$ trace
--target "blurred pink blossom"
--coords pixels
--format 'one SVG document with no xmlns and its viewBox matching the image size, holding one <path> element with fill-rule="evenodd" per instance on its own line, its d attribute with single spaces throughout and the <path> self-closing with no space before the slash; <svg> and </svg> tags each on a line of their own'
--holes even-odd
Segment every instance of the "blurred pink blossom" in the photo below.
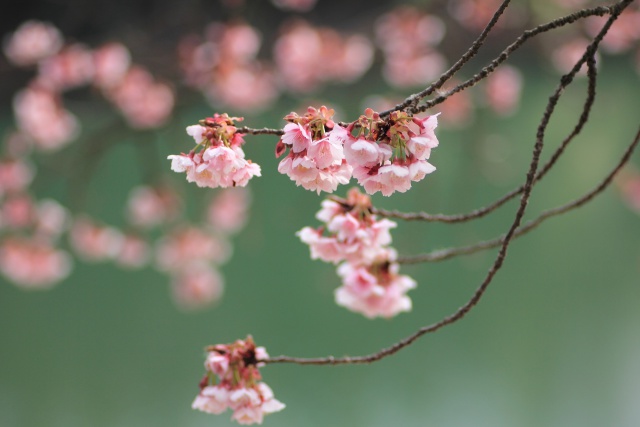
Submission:
<svg viewBox="0 0 640 427">
<path fill-rule="evenodd" d="M 175 99 L 172 89 L 164 83 L 158 83 L 148 71 L 138 66 L 130 68 L 120 82 L 106 91 L 106 95 L 120 110 L 129 124 L 133 127 L 142 129 L 162 126 L 168 119 L 173 109 Z"/>
<path fill-rule="evenodd" d="M 583 55 L 585 52 L 587 47 L 590 43 L 590 41 L 584 38 L 580 37 L 578 38 L 574 38 L 561 43 L 558 43 L 552 53 L 551 58 L 553 64 L 558 71 L 562 73 L 568 73 Z M 587 65 L 583 64 L 577 75 L 586 75 Z M 596 52 L 596 64 L 600 59 L 600 55 Z"/>
<path fill-rule="evenodd" d="M 270 105 L 280 95 L 271 67 L 255 58 L 261 44 L 261 37 L 256 29 L 245 23 L 238 22 L 233 24 L 213 23 L 206 28 L 204 40 L 194 36 L 183 39 L 179 47 L 180 62 L 187 83 L 203 92 L 211 104 L 217 106 L 226 106 L 241 111 L 259 111 Z"/>
<path fill-rule="evenodd" d="M 89 84 L 93 80 L 94 74 L 94 66 L 92 52 L 86 47 L 80 44 L 75 44 L 66 47 L 56 55 L 47 58 L 39 63 L 39 74 L 36 80 L 44 86 L 54 91 L 61 92 L 73 88 Z"/>
<path fill-rule="evenodd" d="M 602 41 L 603 48 L 610 53 L 614 54 L 626 52 L 633 47 L 638 47 L 640 39 L 640 6 L 631 6 L 622 12 L 616 22 L 609 30 Z M 608 19 L 605 17 L 592 16 L 587 19 L 585 24 L 588 34 L 594 37 L 598 34 Z"/>
<path fill-rule="evenodd" d="M 282 77 L 282 84 L 293 91 L 302 92 L 310 92 L 316 89 L 322 83 L 335 81 L 350 82 L 358 79 L 370 68 L 373 58 L 373 47 L 367 39 L 360 35 L 345 36 L 330 28 L 317 28 L 303 20 L 296 20 L 285 26 L 274 46 L 273 56 L 279 72 Z"/>
<path fill-rule="evenodd" d="M 223 279 L 216 269 L 205 264 L 197 263 L 191 263 L 188 267 L 176 273 L 172 277 L 171 288 L 174 301 L 180 307 L 187 310 L 193 310 L 206 307 L 217 301 L 221 298 L 224 287 Z"/>
<path fill-rule="evenodd" d="M 93 53 L 94 75 L 93 82 L 96 86 L 105 90 L 117 85 L 125 76 L 131 64 L 131 57 L 128 49 L 122 44 L 113 42 L 104 45 L 97 49 Z"/>
<path fill-rule="evenodd" d="M 79 132 L 79 124 L 75 116 L 63 108 L 59 95 L 40 86 L 32 85 L 22 90 L 16 94 L 13 105 L 17 123 L 21 131 L 32 139 L 37 147 L 43 150 L 52 151 L 60 148 L 76 138 Z"/>
<path fill-rule="evenodd" d="M 16 193 L 7 197 L 0 206 L 0 214 L 2 225 L 8 228 L 14 229 L 30 227 L 34 222 L 36 213 L 34 203 L 30 195 L 23 193 Z"/>
<path fill-rule="evenodd" d="M 437 108 L 442 114 L 440 121 L 444 127 L 453 128 L 462 128 L 468 125 L 473 121 L 474 115 L 474 105 L 470 95 L 470 91 L 461 91 L 449 96 L 443 103 L 439 104 Z M 450 87 L 446 89 L 450 89 L 458 82 L 454 81 L 450 81 Z M 443 88 L 442 93 L 447 92 Z"/>
<path fill-rule="evenodd" d="M 523 79 L 519 70 L 508 65 L 502 65 L 487 77 L 485 84 L 486 99 L 489 106 L 498 114 L 504 116 L 510 115 L 516 112 L 518 108 L 520 100 Z"/>
<path fill-rule="evenodd" d="M 225 189 L 219 192 L 213 200 L 209 203 L 207 211 L 207 221 L 213 228 L 221 233 L 229 235 L 237 232 L 243 228 L 248 220 L 249 210 L 249 206 L 251 202 L 251 194 L 247 188 L 239 187 Z"/>
<path fill-rule="evenodd" d="M 132 189 L 129 194 L 126 211 L 128 222 L 137 227 L 144 228 L 151 228 L 175 219 L 178 215 L 180 208 L 180 201 L 178 197 L 174 192 L 167 188 L 159 187 L 140 186 Z"/>
<path fill-rule="evenodd" d="M 4 47 L 5 54 L 10 61 L 19 66 L 26 66 L 35 64 L 39 61 L 58 52 L 62 46 L 63 42 L 62 36 L 58 29 L 48 23 L 31 20 L 24 23 L 16 30 L 12 36 L 5 40 Z"/>
<path fill-rule="evenodd" d="M 46 242 L 32 239 L 16 238 L 11 237 L 3 240 L 0 244 L 0 272 L 8 279 L 24 289 L 43 289 L 48 288 L 68 276 L 72 265 L 70 256 L 64 251 L 57 249 Z"/>
<path fill-rule="evenodd" d="M 144 267 L 150 261 L 150 250 L 148 242 L 139 236 L 132 234 L 124 234 L 121 243 L 120 248 L 115 257 L 116 264 L 122 267 L 132 269 L 136 269 Z"/>
<path fill-rule="evenodd" d="M 447 60 L 435 48 L 445 35 L 445 23 L 437 17 L 423 13 L 412 7 L 402 7 L 391 11 L 379 18 L 376 27 L 376 39 L 384 54 L 385 58 L 383 73 L 385 78 L 391 85 L 399 87 L 406 87 L 423 85 L 437 78 L 445 69 Z"/>
<path fill-rule="evenodd" d="M 32 180 L 35 175 L 35 169 L 33 165 L 24 160 L 11 160 L 8 159 L 4 160 L 0 160 L 0 197 L 5 193 L 17 192 L 25 190 Z"/>
<path fill-rule="evenodd" d="M 70 217 L 66 208 L 56 201 L 52 199 L 43 199 L 38 202 L 36 207 L 35 230 L 38 236 L 51 240 L 57 238 L 68 228 Z"/>
<path fill-rule="evenodd" d="M 123 238 L 121 232 L 114 228 L 98 224 L 88 217 L 79 217 L 74 220 L 69 235 L 69 241 L 77 256 L 86 261 L 94 262 L 114 259 L 118 254 L 122 248 Z"/>
<path fill-rule="evenodd" d="M 640 214 L 640 173 L 633 171 L 624 171 L 626 172 L 617 179 L 616 183 L 624 201 L 631 209 Z"/>
<path fill-rule="evenodd" d="M 231 248 L 227 241 L 195 226 L 183 226 L 172 230 L 158 241 L 156 247 L 156 265 L 159 270 L 164 271 L 180 271 L 194 262 L 212 262 L 217 264 L 221 264 L 227 261 L 231 254 Z"/>
</svg>

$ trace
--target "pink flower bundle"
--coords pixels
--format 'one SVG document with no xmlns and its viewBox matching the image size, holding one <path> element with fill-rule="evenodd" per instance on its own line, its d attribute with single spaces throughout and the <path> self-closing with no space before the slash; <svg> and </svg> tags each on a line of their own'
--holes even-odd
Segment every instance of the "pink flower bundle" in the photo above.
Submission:
<svg viewBox="0 0 640 427">
<path fill-rule="evenodd" d="M 167 156 L 172 162 L 171 169 L 176 172 L 185 172 L 188 182 L 195 182 L 199 187 L 222 188 L 239 186 L 244 187 L 253 176 L 261 176 L 260 165 L 245 159 L 245 155 L 241 147 L 244 142 L 243 135 L 237 132 L 234 122 L 243 118 L 229 117 L 226 113 L 221 115 L 217 114 L 202 121 L 202 125 L 195 125 L 187 127 L 187 133 L 195 139 L 196 147 L 187 154 L 173 155 Z"/>
<path fill-rule="evenodd" d="M 352 170 L 351 166 L 346 162 L 343 150 L 343 143 L 346 130 L 333 122 L 331 118 L 335 111 L 322 106 L 319 110 L 310 106 L 305 116 L 299 116 L 293 112 L 284 118 L 290 122 L 284 128 L 284 133 L 276 148 L 276 156 L 280 157 L 289 147 L 289 153 L 279 164 L 278 171 L 289 176 L 297 185 L 309 190 L 320 192 L 324 191 L 330 193 L 337 189 L 338 184 L 347 184 L 351 178 Z"/>
<path fill-rule="evenodd" d="M 343 203 L 325 199 L 316 217 L 325 223 L 324 227 L 316 229 L 305 227 L 297 233 L 302 241 L 310 246 L 311 258 L 336 263 L 343 262 L 338 268 L 338 273 L 343 280 L 343 285 L 335 291 L 336 303 L 369 318 L 380 317 L 392 317 L 401 312 L 411 310 L 412 303 L 405 293 L 417 285 L 409 276 L 398 275 L 399 266 L 395 261 L 397 255 L 395 250 L 388 246 L 391 242 L 390 229 L 396 227 L 396 223 L 386 219 L 378 220 L 371 212 L 370 198 L 355 188 L 349 191 L 347 200 Z"/>
<path fill-rule="evenodd" d="M 210 346 L 205 365 L 207 372 L 200 384 L 200 392 L 192 404 L 192 408 L 205 412 L 215 414 L 222 414 L 228 407 L 233 411 L 232 420 L 236 420 L 240 424 L 262 424 L 264 415 L 283 410 L 286 405 L 275 399 L 271 387 L 262 382 L 258 367 L 265 365 L 259 361 L 267 359 L 268 355 L 263 347 L 256 347 L 250 335 L 246 340 L 238 340 L 231 344 Z"/>
</svg>

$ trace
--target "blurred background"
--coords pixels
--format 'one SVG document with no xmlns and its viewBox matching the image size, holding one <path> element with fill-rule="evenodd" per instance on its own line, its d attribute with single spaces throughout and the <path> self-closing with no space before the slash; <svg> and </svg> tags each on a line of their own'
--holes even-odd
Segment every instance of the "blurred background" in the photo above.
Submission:
<svg viewBox="0 0 640 427">
<path fill-rule="evenodd" d="M 367 106 L 381 111 L 428 85 L 466 50 L 500 3 L 493 0 L 346 2 L 322 0 L 127 2 L 40 1 L 15 2 L 0 18 L 4 54 L 0 58 L 0 332 L 0 426 L 232 426 L 229 412 L 216 417 L 190 409 L 202 375 L 205 345 L 232 342 L 249 334 L 273 356 L 359 355 L 374 352 L 447 315 L 468 300 L 493 261 L 495 250 L 438 263 L 401 267 L 419 283 L 410 294 L 414 310 L 391 319 L 369 319 L 335 305 L 333 291 L 341 283 L 334 266 L 313 260 L 294 232 L 320 223 L 314 218 L 323 197 L 303 189 L 278 172 L 274 136 L 246 137 L 245 153 L 263 169 L 247 188 L 221 191 L 197 187 L 171 171 L 166 156 L 190 151 L 194 144 L 184 129 L 216 111 L 242 116 L 248 126 L 282 128 L 287 113 L 325 104 L 336 109 L 337 120 L 354 121 Z M 621 426 L 640 426 L 640 186 L 638 154 L 611 188 L 581 209 L 551 220 L 512 244 L 505 264 L 480 304 L 464 320 L 418 342 L 394 356 L 369 366 L 318 366 L 268 365 L 261 373 L 287 409 L 266 418 L 265 425 L 282 426 Z M 532 40 L 484 83 L 450 98 L 430 113 L 440 112 L 439 146 L 430 159 L 438 170 L 404 194 L 372 197 L 375 207 L 435 213 L 462 213 L 484 206 L 524 181 L 540 116 L 561 75 L 574 64 L 604 21 L 592 18 Z M 534 189 L 527 217 L 585 194 L 613 168 L 638 129 L 640 105 L 640 11 L 636 1 L 615 25 L 599 50 L 597 96 L 590 122 L 552 172 Z M 486 218 L 461 225 L 402 223 L 393 231 L 394 247 L 403 255 L 468 244 L 506 232 L 517 206 L 512 202 Z M 454 79 L 456 83 L 476 73 L 524 30 L 593 3 L 579 0 L 514 2 L 482 50 Z M 587 79 L 582 75 L 565 93 L 547 131 L 545 160 L 576 123 L 586 95 Z M 341 186 L 335 194 L 343 197 L 350 186 Z"/>
</svg>

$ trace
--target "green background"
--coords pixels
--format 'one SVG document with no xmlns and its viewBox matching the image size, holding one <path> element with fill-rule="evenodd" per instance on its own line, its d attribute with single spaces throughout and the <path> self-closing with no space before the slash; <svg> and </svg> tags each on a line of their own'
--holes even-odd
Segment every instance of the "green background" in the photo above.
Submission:
<svg viewBox="0 0 640 427">
<path fill-rule="evenodd" d="M 414 310 L 390 320 L 370 320 L 335 305 L 332 292 L 340 283 L 333 266 L 309 259 L 308 250 L 293 233 L 306 225 L 318 225 L 314 217 L 322 198 L 295 185 L 277 172 L 273 137 L 247 138 L 246 155 L 262 166 L 263 177 L 251 181 L 253 201 L 250 223 L 234 240 L 234 257 L 222 269 L 226 282 L 225 295 L 216 307 L 190 314 L 176 309 L 168 293 L 168 279 L 155 271 L 126 272 L 107 265 L 77 264 L 72 276 L 48 292 L 27 292 L 0 280 L 0 427 L 231 426 L 230 413 L 214 417 L 189 408 L 203 372 L 204 346 L 252 336 L 272 354 L 306 357 L 369 354 L 453 312 L 469 298 L 493 261 L 495 250 L 434 264 L 401 267 L 419 283 L 411 293 Z M 267 426 L 532 426 L 640 426 L 640 217 L 625 206 L 613 187 L 582 209 L 549 221 L 511 245 L 505 265 L 478 306 L 463 321 L 427 336 L 397 354 L 369 366 L 324 366 L 270 365 L 262 369 L 264 378 L 287 408 L 264 419 Z M 431 157 L 438 170 L 404 194 L 372 198 L 378 207 L 450 213 L 466 212 L 489 203 L 523 181 L 543 108 L 558 79 L 548 67 L 527 67 L 522 105 L 516 116 L 501 120 L 480 109 L 472 126 L 462 130 L 439 129 L 440 146 Z M 637 131 L 640 104 L 638 78 L 627 61 L 605 58 L 592 120 L 552 172 L 534 190 L 527 217 L 577 197 L 592 188 L 614 165 Z M 169 169 L 162 157 L 188 148 L 184 127 L 212 112 L 200 100 L 181 110 L 171 125 L 151 136 L 132 133 L 114 143 L 92 172 L 86 204 L 88 211 L 115 224 L 122 223 L 122 207 L 129 190 L 141 177 L 136 144 L 155 144 L 159 167 Z M 487 218 L 460 225 L 403 223 L 393 233 L 394 245 L 402 255 L 467 244 L 506 232 L 516 208 L 514 201 Z M 549 128 L 545 159 L 577 121 L 586 86 L 583 78 L 567 91 Z M 371 76 L 352 91 L 332 86 L 317 99 L 342 105 L 343 117 L 355 118 L 360 110 L 359 99 L 378 81 Z M 247 120 L 254 127 L 282 125 L 281 116 L 307 102 L 288 97 L 266 114 Z M 65 181 L 50 180 L 56 174 L 43 168 L 34 186 L 37 195 L 65 199 Z M 101 107 L 84 109 L 85 132 L 100 127 Z M 193 213 L 210 191 L 184 185 Z"/>
</svg>

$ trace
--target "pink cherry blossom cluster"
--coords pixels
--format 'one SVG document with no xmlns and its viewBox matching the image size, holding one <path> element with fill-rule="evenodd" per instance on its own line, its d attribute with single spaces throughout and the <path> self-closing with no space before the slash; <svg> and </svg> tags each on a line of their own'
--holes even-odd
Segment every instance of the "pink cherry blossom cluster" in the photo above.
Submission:
<svg viewBox="0 0 640 427">
<path fill-rule="evenodd" d="M 346 140 L 344 144 L 344 151 L 347 162 L 353 166 L 353 175 L 369 195 L 379 191 L 385 196 L 389 196 L 395 192 L 405 192 L 411 188 L 411 183 L 422 179 L 437 169 L 426 160 L 430 158 L 431 149 L 437 147 L 439 143 L 434 131 L 437 126 L 437 114 L 421 119 L 400 111 L 392 112 L 388 121 L 381 120 L 379 114 L 368 108 L 360 119 L 347 127 Z"/>
<path fill-rule="evenodd" d="M 437 125 L 437 114 L 421 119 L 400 111 L 393 112 L 388 120 L 381 120 L 379 114 L 368 108 L 360 119 L 344 128 L 331 119 L 334 111 L 323 106 L 317 110 L 311 106 L 303 117 L 291 112 L 284 119 L 291 122 L 284 127 L 284 134 L 276 147 L 276 157 L 280 157 L 288 148 L 289 152 L 278 166 L 279 172 L 288 175 L 297 185 L 313 191 L 331 193 L 337 189 L 338 184 L 348 184 L 352 174 L 370 195 L 380 191 L 385 197 L 397 192 L 406 192 L 411 186 L 411 182 L 419 181 L 436 168 L 428 162 L 432 148 L 439 146 L 434 131 Z"/>
<path fill-rule="evenodd" d="M 264 365 L 261 361 L 267 359 L 268 355 L 263 347 L 257 347 L 250 335 L 244 340 L 238 340 L 232 344 L 222 345 L 215 345 L 208 348 L 208 353 L 205 363 L 205 368 L 207 372 L 200 383 L 200 392 L 192 404 L 192 408 L 211 414 L 221 414 L 229 408 L 233 411 L 232 419 L 241 424 L 261 424 L 265 415 L 280 411 L 286 406 L 275 398 L 271 389 L 268 385 L 261 381 L 261 376 L 258 368 Z"/>
<path fill-rule="evenodd" d="M 371 199 L 354 188 L 348 192 L 346 201 L 325 200 L 316 217 L 326 225 L 317 229 L 305 227 L 297 233 L 302 242 L 310 246 L 311 258 L 334 263 L 342 263 L 338 268 L 338 274 L 343 280 L 343 285 L 335 290 L 336 303 L 369 318 L 380 317 L 390 318 L 401 312 L 411 310 L 411 301 L 406 293 L 417 285 L 409 276 L 398 275 L 399 266 L 395 261 L 397 256 L 395 250 L 389 246 L 392 240 L 389 230 L 397 224 L 387 219 L 378 220 L 371 212 Z"/>
<path fill-rule="evenodd" d="M 332 117 L 335 111 L 322 106 L 319 110 L 309 106 L 306 115 L 300 116 L 292 112 L 283 119 L 291 122 L 284 127 L 284 133 L 276 148 L 276 157 L 282 156 L 288 147 L 290 153 L 278 164 L 278 171 L 289 176 L 297 185 L 309 190 L 319 192 L 324 191 L 330 193 L 337 189 L 338 184 L 347 184 L 351 178 L 352 168 L 346 161 L 343 146 L 347 131 L 333 122 Z"/>
<path fill-rule="evenodd" d="M 447 60 L 436 48 L 445 35 L 445 25 L 443 21 L 435 16 L 429 15 L 413 7 L 399 7 L 380 17 L 376 26 L 376 37 L 378 46 L 382 49 L 384 56 L 383 74 L 386 80 L 391 85 L 399 88 L 424 85 L 436 79 L 445 69 L 447 65 Z"/>
<path fill-rule="evenodd" d="M 187 181 L 194 182 L 200 187 L 208 188 L 246 186 L 250 179 L 255 176 L 261 176 L 260 166 L 250 160 L 245 160 L 245 154 L 241 147 L 244 143 L 243 134 L 237 132 L 234 122 L 243 120 L 242 118 L 230 117 L 225 113 L 221 115 L 216 113 L 213 117 L 205 118 L 200 125 L 187 126 L 187 133 L 194 138 L 197 145 L 187 154 L 171 155 L 167 158 L 172 160 L 171 169 L 179 173 L 185 172 Z"/>
<path fill-rule="evenodd" d="M 63 93 L 69 90 L 89 85 L 96 87 L 124 116 L 131 127 L 142 129 L 155 128 L 164 124 L 171 114 L 174 104 L 174 94 L 169 85 L 155 81 L 149 72 L 138 66 L 131 66 L 130 55 L 126 47 L 118 43 L 109 43 L 95 50 L 78 43 L 64 45 L 62 36 L 58 30 L 49 24 L 36 21 L 28 21 L 16 30 L 4 45 L 6 57 L 15 65 L 23 67 L 37 65 L 36 74 L 26 87 L 17 93 L 14 99 L 14 109 L 19 130 L 37 147 L 44 150 L 55 150 L 69 143 L 78 136 L 80 128 L 77 118 L 63 106 Z"/>
<path fill-rule="evenodd" d="M 209 25 L 205 31 L 204 39 L 194 36 L 187 37 L 180 43 L 179 50 L 180 63 L 187 84 L 202 91 L 214 107 L 224 106 L 243 111 L 258 111 L 267 107 L 278 97 L 279 93 L 272 67 L 256 58 L 262 40 L 256 29 L 245 23 L 224 24 L 217 22 Z"/>
</svg>

